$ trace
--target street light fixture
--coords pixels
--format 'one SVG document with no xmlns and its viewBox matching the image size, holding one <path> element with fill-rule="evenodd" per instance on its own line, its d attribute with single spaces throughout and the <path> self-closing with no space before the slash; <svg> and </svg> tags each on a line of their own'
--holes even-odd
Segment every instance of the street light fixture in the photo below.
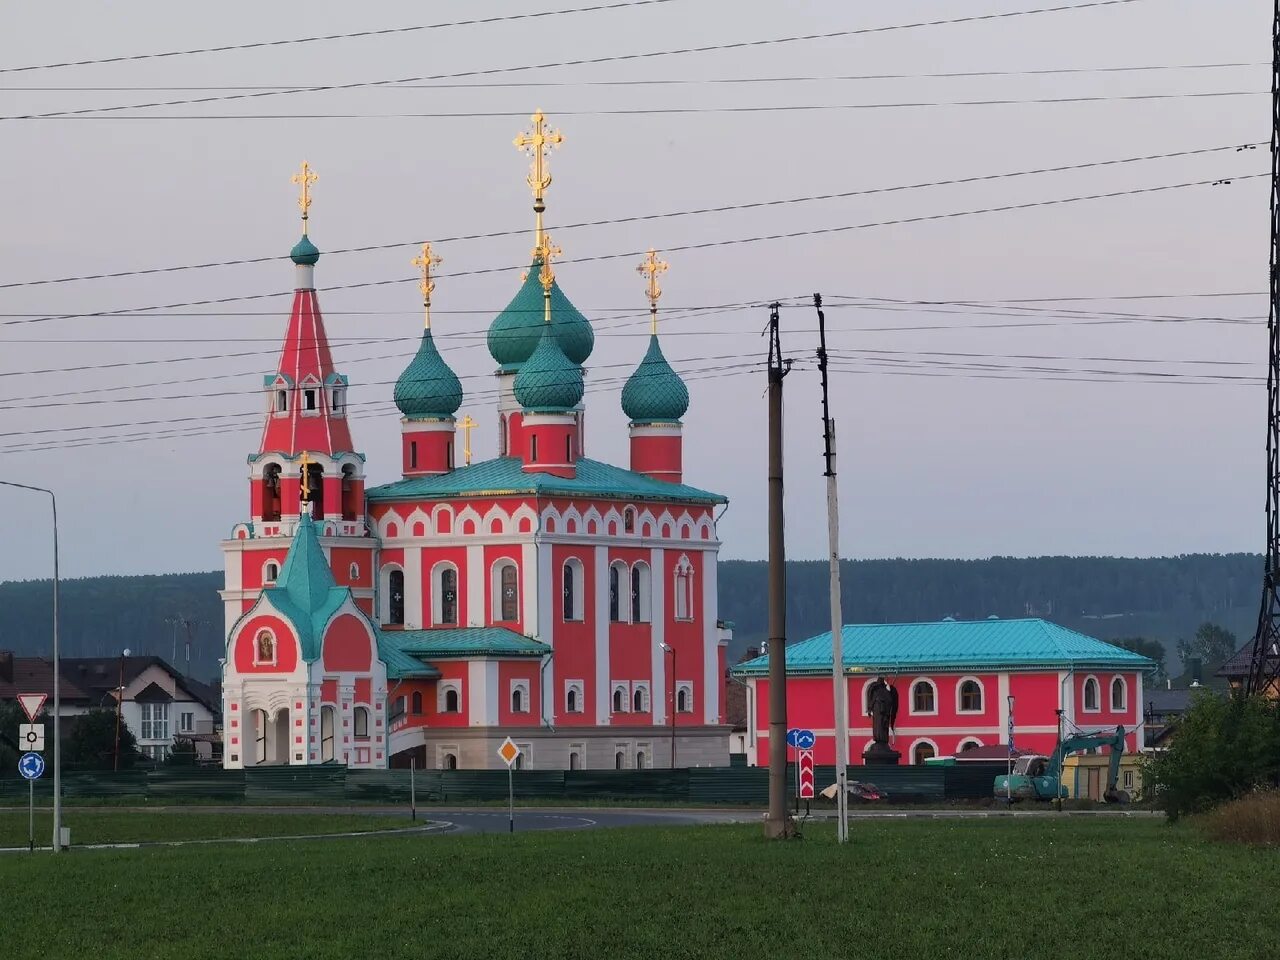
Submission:
<svg viewBox="0 0 1280 960">
<path fill-rule="evenodd" d="M 123 677 L 126 658 L 130 656 L 129 648 L 124 648 L 120 659 L 119 674 L 119 685 L 117 689 L 117 701 L 113 770 L 118 772 L 119 766 L 119 751 L 122 705 L 124 694 L 124 682 Z"/>
<path fill-rule="evenodd" d="M 52 651 L 53 655 L 53 775 L 54 786 L 52 850 L 56 853 L 62 849 L 61 834 L 61 747 L 60 724 L 60 667 L 59 644 L 59 562 L 56 496 L 52 490 L 24 484 L 0 480 L 0 485 L 47 494 L 51 500 L 53 543 Z"/>
<path fill-rule="evenodd" d="M 676 674 L 676 649 L 668 643 L 659 641 L 659 646 L 665 653 L 669 653 L 671 657 L 671 738 L 670 764 L 671 769 L 675 769 L 676 761 L 676 715 L 677 711 Z"/>
</svg>

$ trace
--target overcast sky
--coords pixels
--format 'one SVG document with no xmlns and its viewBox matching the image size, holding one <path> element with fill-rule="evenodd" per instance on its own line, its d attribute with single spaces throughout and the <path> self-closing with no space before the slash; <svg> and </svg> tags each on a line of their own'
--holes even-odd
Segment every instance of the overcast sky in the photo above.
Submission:
<svg viewBox="0 0 1280 960">
<path fill-rule="evenodd" d="M 825 530 L 814 312 L 801 304 L 815 290 L 827 296 L 840 446 L 841 547 L 847 557 L 1174 553 L 1262 548 L 1267 194 L 1266 178 L 681 251 L 672 248 L 1263 174 L 1270 168 L 1265 149 L 1220 152 L 733 211 L 557 231 L 556 225 L 910 185 L 1240 145 L 1269 139 L 1269 4 L 1256 0 L 1140 0 L 1073 11 L 616 62 L 490 74 L 401 88 L 380 86 L 42 119 L 22 115 L 251 92 L 210 88 L 312 86 L 427 77 L 1056 6 L 1036 0 L 877 3 L 674 0 L 625 9 L 118 63 L 0 73 L 0 458 L 5 478 L 57 488 L 66 576 L 199 570 L 221 566 L 218 542 L 248 511 L 245 459 L 259 440 L 262 374 L 273 371 L 294 277 L 288 260 L 40 285 L 34 281 L 285 255 L 299 233 L 290 175 L 305 157 L 317 171 L 311 235 L 322 251 L 395 243 L 388 250 L 324 254 L 315 273 L 338 367 L 352 379 L 353 431 L 373 483 L 397 478 L 399 426 L 390 386 L 413 352 L 420 324 L 413 245 L 430 238 L 444 258 L 433 310 L 442 349 L 467 388 L 478 459 L 495 454 L 496 426 L 484 329 L 515 291 L 532 242 L 526 163 L 510 142 L 538 106 L 566 136 L 553 158 L 547 220 L 564 254 L 561 287 L 596 324 L 597 345 L 589 364 L 587 454 L 625 465 L 628 445 L 617 389 L 646 346 L 643 285 L 632 250 L 671 250 L 663 300 L 666 356 L 688 374 L 692 401 L 685 428 L 687 480 L 731 498 L 721 529 L 725 557 L 765 556 L 765 422 L 762 305 L 782 298 L 784 350 L 805 362 L 786 381 L 789 554 L 823 556 Z M 508 3 L 109 4 L 70 1 L 9 7 L 0 64 L 8 68 L 409 26 L 558 6 Z M 47 509 L 35 495 L 0 491 L 0 579 L 49 575 Z M 227 298 L 229 302 L 133 316 L 59 317 Z M 1096 68 L 1244 64 L 1220 68 L 1097 72 Z M 710 84 L 741 78 L 862 78 L 889 78 Z M 959 105 L 955 101 L 1083 99 L 1079 102 Z M 446 238 L 495 231 L 528 231 L 482 241 Z M 741 107 L 846 107 L 842 109 L 741 111 Z M 874 299 L 945 302 L 919 308 Z"/>
</svg>

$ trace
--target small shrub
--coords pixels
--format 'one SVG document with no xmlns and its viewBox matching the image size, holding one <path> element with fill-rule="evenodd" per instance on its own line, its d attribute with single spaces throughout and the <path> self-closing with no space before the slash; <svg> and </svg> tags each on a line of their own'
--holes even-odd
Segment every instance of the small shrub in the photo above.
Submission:
<svg viewBox="0 0 1280 960">
<path fill-rule="evenodd" d="M 1216 840 L 1267 847 L 1280 847 L 1280 790 L 1265 790 L 1255 792 L 1225 804 L 1199 817 L 1197 821 L 1204 831 Z"/>
</svg>

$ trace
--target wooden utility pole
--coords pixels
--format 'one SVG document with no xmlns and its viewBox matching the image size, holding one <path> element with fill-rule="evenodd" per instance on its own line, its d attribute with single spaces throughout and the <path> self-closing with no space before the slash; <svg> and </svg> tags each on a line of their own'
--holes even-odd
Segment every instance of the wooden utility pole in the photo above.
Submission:
<svg viewBox="0 0 1280 960">
<path fill-rule="evenodd" d="M 769 326 L 768 391 L 768 585 L 769 727 L 769 809 L 765 830 L 769 838 L 785 838 L 795 835 L 794 823 L 787 810 L 786 774 L 787 770 L 787 731 L 785 633 L 786 608 L 785 573 L 783 453 L 783 380 L 791 365 L 782 359 L 780 346 L 779 303 L 770 306 Z"/>
</svg>

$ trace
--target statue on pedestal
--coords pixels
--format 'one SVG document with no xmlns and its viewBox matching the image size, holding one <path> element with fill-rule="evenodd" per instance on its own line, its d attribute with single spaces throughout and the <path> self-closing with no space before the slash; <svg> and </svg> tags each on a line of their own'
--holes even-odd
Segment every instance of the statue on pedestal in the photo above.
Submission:
<svg viewBox="0 0 1280 960">
<path fill-rule="evenodd" d="M 898 694 L 896 688 L 881 675 L 869 685 L 867 692 L 867 714 L 872 718 L 872 729 L 873 743 L 864 753 L 864 763 L 897 764 L 901 755 L 889 743 L 891 732 L 895 729 L 898 709 Z"/>
</svg>

